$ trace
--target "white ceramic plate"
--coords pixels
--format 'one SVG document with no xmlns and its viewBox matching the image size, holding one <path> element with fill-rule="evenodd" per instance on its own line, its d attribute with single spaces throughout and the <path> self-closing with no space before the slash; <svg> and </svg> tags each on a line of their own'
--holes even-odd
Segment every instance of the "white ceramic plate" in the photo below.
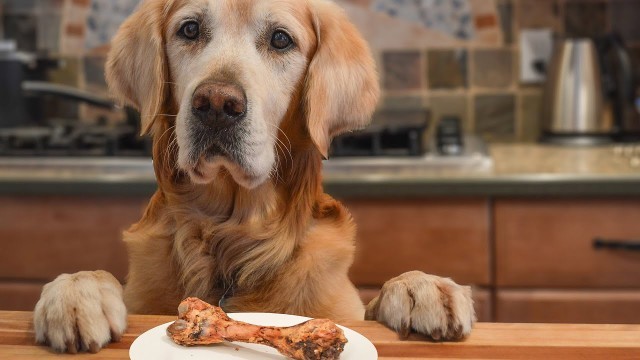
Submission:
<svg viewBox="0 0 640 360">
<path fill-rule="evenodd" d="M 239 343 L 226 343 L 204 346 L 186 347 L 175 344 L 166 334 L 166 329 L 171 322 L 151 329 L 139 336 L 132 344 L 129 354 L 132 360 L 175 360 L 179 359 L 198 360 L 222 360 L 287 359 L 274 349 L 263 345 Z M 340 357 L 341 360 L 374 360 L 378 359 L 376 349 L 370 341 L 360 334 L 350 329 L 340 326 L 348 341 L 343 352 Z M 292 315 L 265 313 L 232 313 L 228 314 L 232 319 L 262 326 L 291 326 L 310 319 L 309 318 Z"/>
</svg>

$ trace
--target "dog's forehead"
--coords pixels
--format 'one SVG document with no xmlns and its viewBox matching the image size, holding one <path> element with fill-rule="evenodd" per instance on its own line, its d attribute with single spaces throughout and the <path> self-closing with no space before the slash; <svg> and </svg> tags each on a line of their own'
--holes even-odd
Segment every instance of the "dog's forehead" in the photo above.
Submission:
<svg viewBox="0 0 640 360">
<path fill-rule="evenodd" d="M 226 27 L 243 27 L 261 24 L 266 21 L 279 22 L 286 25 L 310 28 L 312 19 L 308 0 L 175 0 L 167 11 L 167 15 L 173 19 L 199 13 L 205 13 L 209 15 L 218 23 Z"/>
</svg>

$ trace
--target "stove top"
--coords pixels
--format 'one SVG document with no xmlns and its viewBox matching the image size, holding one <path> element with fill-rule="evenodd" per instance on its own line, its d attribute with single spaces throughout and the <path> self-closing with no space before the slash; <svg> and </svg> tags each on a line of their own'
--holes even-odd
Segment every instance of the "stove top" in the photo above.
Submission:
<svg viewBox="0 0 640 360">
<path fill-rule="evenodd" d="M 65 120 L 51 121 L 50 126 L 29 126 L 0 129 L 0 156 L 7 156 L 28 157 L 51 156 L 55 157 L 66 156 L 73 157 L 94 156 L 114 157 L 147 156 L 151 154 L 151 147 L 148 139 L 139 138 L 136 127 L 125 124 L 114 125 L 94 124 L 82 124 L 77 121 Z"/>
<path fill-rule="evenodd" d="M 334 139 L 330 153 L 331 161 L 327 162 L 325 168 L 327 172 L 337 171 L 342 172 L 362 172 L 375 173 L 379 171 L 387 172 L 394 169 L 401 172 L 418 172 L 426 170 L 441 169 L 490 170 L 493 164 L 486 145 L 479 136 L 464 134 L 461 119 L 451 116 L 444 116 L 432 127 L 429 110 L 403 110 L 401 111 L 381 111 L 375 115 L 371 125 L 362 131 L 345 134 Z"/>
<path fill-rule="evenodd" d="M 479 137 L 474 135 L 462 135 L 462 141 L 465 145 L 454 155 L 445 155 L 434 139 L 426 143 L 425 152 L 418 156 L 371 156 L 367 157 L 355 156 L 344 156 L 331 158 L 325 165 L 325 173 L 366 173 L 370 174 L 394 172 L 398 174 L 421 173 L 425 171 L 452 170 L 476 171 L 481 172 L 490 171 L 493 167 L 493 161 L 489 153 L 487 144 Z"/>
<path fill-rule="evenodd" d="M 331 160 L 325 164 L 328 171 L 371 171 L 395 169 L 408 170 L 416 170 L 438 168 L 453 168 L 480 169 L 491 168 L 492 162 L 484 142 L 478 137 L 463 134 L 460 119 L 447 117 L 441 119 L 430 133 L 431 120 L 427 110 L 403 111 L 379 111 L 375 116 L 370 126 L 361 131 L 340 136 L 334 139 L 330 153 Z M 40 126 L 5 128 L 0 128 L 0 157 L 24 159 L 29 158 L 102 158 L 115 160 L 121 158 L 151 158 L 151 139 L 140 137 L 132 121 L 117 125 L 95 124 L 86 124 L 71 120 L 56 119 L 48 122 L 49 126 Z"/>
</svg>

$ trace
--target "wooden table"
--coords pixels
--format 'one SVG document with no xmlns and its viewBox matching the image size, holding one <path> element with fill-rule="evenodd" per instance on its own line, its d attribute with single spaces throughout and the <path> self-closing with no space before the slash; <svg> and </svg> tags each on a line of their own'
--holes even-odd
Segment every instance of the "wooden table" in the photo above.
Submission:
<svg viewBox="0 0 640 360">
<path fill-rule="evenodd" d="M 366 321 L 356 321 L 342 324 L 369 338 L 376 347 L 381 360 L 400 359 L 559 359 L 640 359 L 640 325 L 591 325 L 523 324 L 482 323 L 477 324 L 471 336 L 466 341 L 451 343 L 433 343 L 414 335 L 407 341 L 400 340 L 396 334 L 378 323 Z M 172 316 L 149 316 L 135 315 L 129 316 L 129 327 L 121 342 L 111 344 L 97 354 L 61 355 L 53 353 L 45 347 L 34 344 L 34 336 L 32 328 L 32 312 L 6 312 L 0 311 L 0 359 L 46 359 L 50 358 L 87 359 L 128 359 L 128 349 L 135 338 L 147 330 L 160 324 L 174 320 Z"/>
</svg>

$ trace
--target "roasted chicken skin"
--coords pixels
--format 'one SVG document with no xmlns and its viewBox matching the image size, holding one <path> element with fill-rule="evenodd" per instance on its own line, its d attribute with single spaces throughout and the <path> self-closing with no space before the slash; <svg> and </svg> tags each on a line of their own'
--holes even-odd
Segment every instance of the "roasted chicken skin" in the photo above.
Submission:
<svg viewBox="0 0 640 360">
<path fill-rule="evenodd" d="M 190 297 L 182 301 L 178 308 L 178 319 L 168 327 L 167 333 L 177 344 L 189 346 L 220 343 L 224 341 L 236 341 L 261 344 L 271 346 L 289 358 L 303 360 L 329 360 L 338 359 L 347 341 L 342 330 L 331 321 L 326 319 L 313 319 L 294 326 L 288 327 L 259 326 L 233 320 L 220 308 L 209 304 L 197 298 Z"/>
</svg>

